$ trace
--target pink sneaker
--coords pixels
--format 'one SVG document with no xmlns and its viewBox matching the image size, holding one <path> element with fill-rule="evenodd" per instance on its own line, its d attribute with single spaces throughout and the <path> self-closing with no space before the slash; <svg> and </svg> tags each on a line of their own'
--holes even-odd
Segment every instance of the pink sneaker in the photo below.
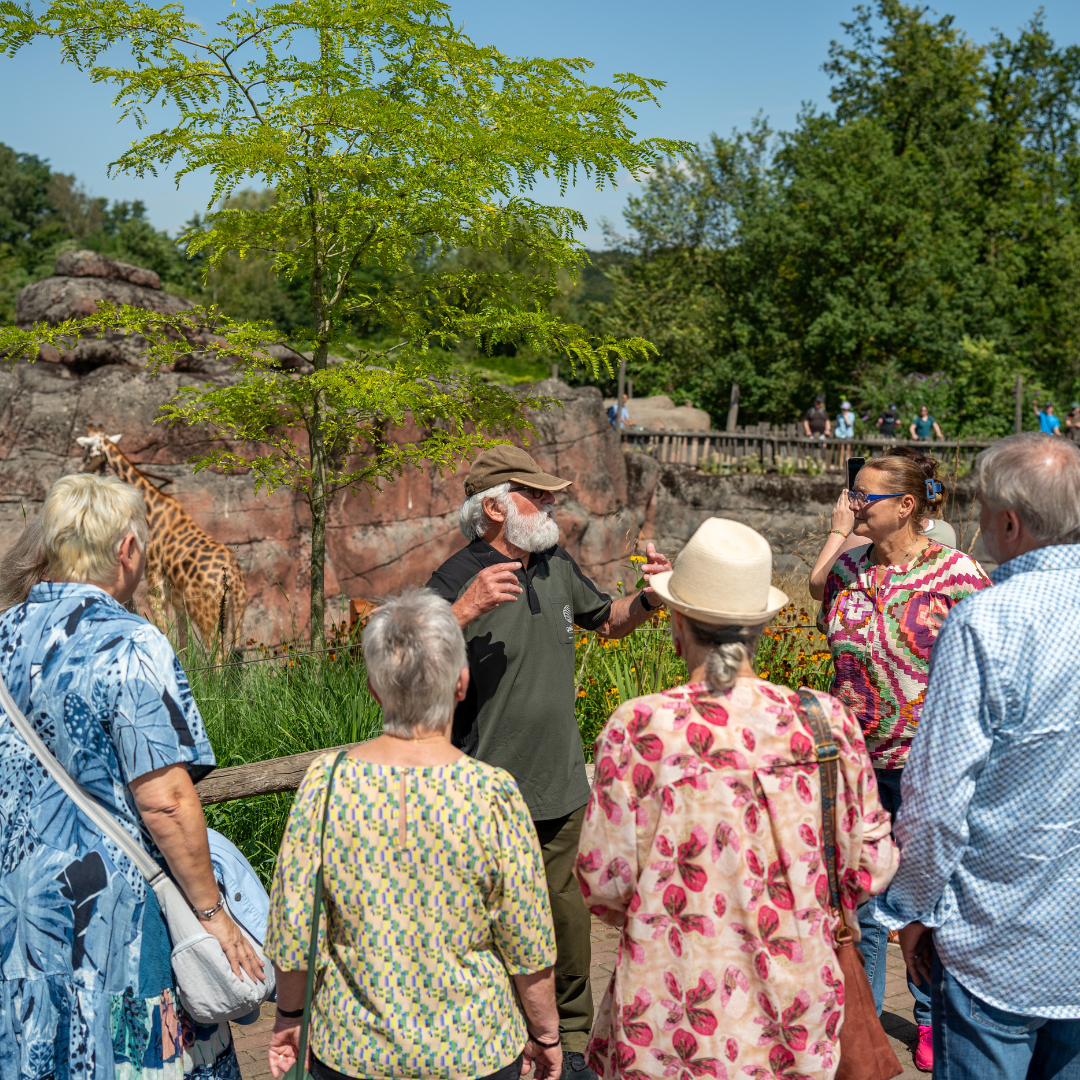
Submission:
<svg viewBox="0 0 1080 1080">
<path fill-rule="evenodd" d="M 931 1072 L 933 1068 L 933 1054 L 932 1027 L 920 1025 L 918 1029 L 918 1041 L 914 1056 L 914 1064 L 917 1069 L 924 1072 Z"/>
</svg>

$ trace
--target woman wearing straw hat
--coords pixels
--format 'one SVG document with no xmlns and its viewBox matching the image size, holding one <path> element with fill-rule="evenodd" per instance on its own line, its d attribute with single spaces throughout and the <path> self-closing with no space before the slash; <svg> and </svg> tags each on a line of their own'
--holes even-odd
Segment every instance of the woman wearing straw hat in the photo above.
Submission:
<svg viewBox="0 0 1080 1080">
<path fill-rule="evenodd" d="M 789 599 L 771 584 L 772 554 L 767 540 L 743 524 L 713 517 L 701 525 L 669 572 L 653 575 L 650 584 L 670 607 L 674 646 L 686 661 L 691 681 L 668 691 L 627 701 L 613 713 L 595 746 L 596 780 L 580 842 L 577 872 L 587 904 L 597 917 L 623 930 L 618 960 L 590 1042 L 590 1065 L 605 1078 L 642 1074 L 690 1076 L 801 1075 L 828 1078 L 836 1071 L 843 992 L 833 948 L 841 917 L 831 912 L 822 855 L 822 806 L 812 730 L 796 691 L 758 679 L 751 663 L 759 635 Z M 844 883 L 843 918 L 857 941 L 856 905 L 887 887 L 898 857 L 857 723 L 846 707 L 828 694 L 814 693 L 840 750 L 836 805 L 837 874 Z"/>
</svg>

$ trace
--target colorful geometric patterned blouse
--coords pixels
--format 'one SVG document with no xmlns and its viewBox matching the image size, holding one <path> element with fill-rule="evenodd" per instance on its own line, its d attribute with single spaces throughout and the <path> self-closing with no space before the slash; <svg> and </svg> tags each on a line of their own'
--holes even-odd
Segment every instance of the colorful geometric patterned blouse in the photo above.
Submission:
<svg viewBox="0 0 1080 1080">
<path fill-rule="evenodd" d="M 511 1064 L 523 1050 L 527 1030 L 508 975 L 534 973 L 554 964 L 556 953 L 547 887 L 537 835 L 513 777 L 501 770 L 464 756 L 454 764 L 431 767 L 393 767 L 344 758 L 336 770 L 326 835 L 325 903 L 330 925 L 320 944 L 321 982 L 315 999 L 311 1037 L 313 1053 L 329 1067 L 354 1077 L 447 1080 L 474 1080 Z M 313 761 L 297 793 L 276 865 L 265 952 L 284 971 L 306 970 L 323 808 L 334 752 Z"/>
<path fill-rule="evenodd" d="M 625 702 L 613 713 L 595 746 L 596 780 L 581 835 L 576 870 L 587 905 L 598 918 L 622 930 L 614 974 L 600 1007 L 589 1046 L 589 1064 L 605 1080 L 767 1080 L 827 1080 L 836 1071 L 844 986 L 832 945 L 840 921 L 826 907 L 827 877 L 822 857 L 821 794 L 811 728 L 801 717 L 795 691 L 755 679 L 740 677 L 731 689 L 715 695 L 700 683 Z M 839 747 L 836 846 L 844 918 L 857 939 L 856 905 L 885 888 L 895 872 L 898 855 L 857 722 L 839 701 L 817 693 Z"/>
<path fill-rule="evenodd" d="M 872 558 L 873 545 L 852 549 L 840 555 L 829 574 L 817 626 L 827 635 L 834 662 L 835 676 L 830 692 L 850 707 L 858 719 L 875 769 L 903 769 L 920 716 L 928 680 L 930 652 L 950 607 L 968 595 L 992 584 L 980 565 L 962 551 L 931 542 L 905 572 L 876 565 Z"/>
</svg>

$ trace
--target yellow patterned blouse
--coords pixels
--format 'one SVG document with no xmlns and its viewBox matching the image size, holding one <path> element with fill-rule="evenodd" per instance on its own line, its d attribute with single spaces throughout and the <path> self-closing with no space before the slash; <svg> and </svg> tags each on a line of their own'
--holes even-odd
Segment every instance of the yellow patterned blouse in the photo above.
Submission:
<svg viewBox="0 0 1080 1080">
<path fill-rule="evenodd" d="M 465 1080 L 490 1074 L 510 1064 L 522 1050 L 527 1031 L 508 975 L 533 973 L 554 964 L 556 954 L 549 900 L 538 840 L 522 796 L 509 773 L 469 758 L 436 767 L 391 767 L 345 758 L 337 768 L 327 825 L 325 891 L 327 916 L 320 942 L 321 979 L 317 985 L 311 1032 L 312 1051 L 327 1066 L 354 1077 Z M 312 763 L 297 793 L 276 865 L 265 953 L 284 971 L 306 970 L 322 814 L 334 752 Z"/>
</svg>

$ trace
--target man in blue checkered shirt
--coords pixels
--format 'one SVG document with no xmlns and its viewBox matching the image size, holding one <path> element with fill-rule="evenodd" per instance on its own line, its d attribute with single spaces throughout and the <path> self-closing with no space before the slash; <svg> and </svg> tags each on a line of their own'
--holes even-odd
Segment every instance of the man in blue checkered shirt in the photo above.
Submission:
<svg viewBox="0 0 1080 1080">
<path fill-rule="evenodd" d="M 1068 441 L 1038 432 L 1000 440 L 978 457 L 977 468 L 983 544 L 1000 566 L 990 575 L 996 586 L 963 599 L 949 614 L 934 647 L 925 704 L 902 782 L 903 802 L 894 831 L 902 850 L 899 871 L 885 894 L 875 902 L 878 921 L 900 932 L 902 950 L 913 979 L 930 983 L 936 1080 L 991 1080 L 1080 1077 L 1080 731 L 1080 450 Z"/>
</svg>

